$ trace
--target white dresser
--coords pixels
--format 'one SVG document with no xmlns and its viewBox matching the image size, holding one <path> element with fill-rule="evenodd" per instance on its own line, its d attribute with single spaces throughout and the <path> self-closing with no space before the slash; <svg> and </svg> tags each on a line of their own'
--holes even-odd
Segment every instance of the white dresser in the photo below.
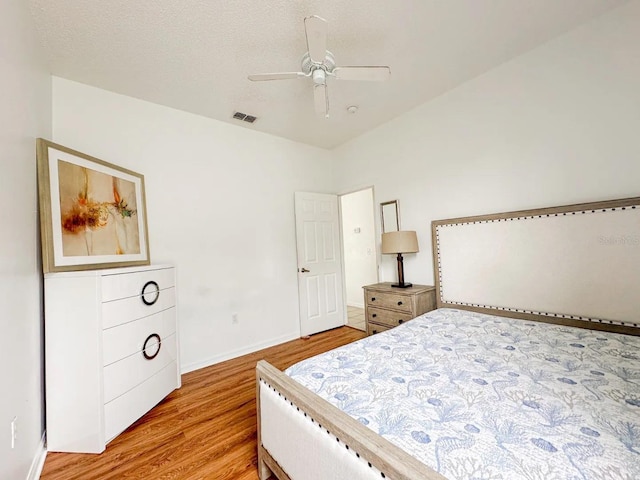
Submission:
<svg viewBox="0 0 640 480">
<path fill-rule="evenodd" d="M 178 354 L 175 269 L 169 265 L 152 266 L 45 274 L 45 338 L 47 447 L 49 451 L 96 453 L 104 451 L 105 445 L 158 403 L 181 384 Z"/>
</svg>

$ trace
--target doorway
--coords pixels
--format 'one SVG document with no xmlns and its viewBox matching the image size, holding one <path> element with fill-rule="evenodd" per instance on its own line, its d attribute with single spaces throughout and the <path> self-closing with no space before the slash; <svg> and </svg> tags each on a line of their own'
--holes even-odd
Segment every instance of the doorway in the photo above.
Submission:
<svg viewBox="0 0 640 480">
<path fill-rule="evenodd" d="M 368 188 L 339 196 L 340 206 L 344 271 L 345 297 L 347 308 L 347 325 L 362 330 L 366 330 L 364 311 L 364 297 L 362 287 L 366 285 L 378 283 L 378 265 L 376 251 L 376 245 L 373 188 Z"/>
<path fill-rule="evenodd" d="M 338 197 L 334 195 L 305 192 L 294 192 L 295 205 L 296 239 L 298 266 L 298 283 L 301 336 L 307 336 L 344 325 L 344 305 L 342 271 L 342 260 L 340 244 L 339 211 Z"/>
</svg>

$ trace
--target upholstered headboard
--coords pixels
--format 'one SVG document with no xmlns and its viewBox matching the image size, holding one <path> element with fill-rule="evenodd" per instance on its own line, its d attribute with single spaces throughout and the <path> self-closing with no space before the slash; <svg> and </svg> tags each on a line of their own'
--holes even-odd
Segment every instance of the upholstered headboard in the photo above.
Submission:
<svg viewBox="0 0 640 480">
<path fill-rule="evenodd" d="M 432 235 L 438 307 L 459 308 L 506 316 L 640 335 L 640 197 L 627 199 L 436 221 L 432 222 Z"/>
</svg>

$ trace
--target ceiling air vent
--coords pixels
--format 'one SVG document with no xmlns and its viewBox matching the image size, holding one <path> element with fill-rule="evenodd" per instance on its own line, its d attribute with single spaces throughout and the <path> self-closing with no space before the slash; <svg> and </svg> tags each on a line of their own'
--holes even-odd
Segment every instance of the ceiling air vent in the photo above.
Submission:
<svg viewBox="0 0 640 480">
<path fill-rule="evenodd" d="M 254 123 L 257 119 L 257 117 L 240 112 L 236 112 L 233 114 L 233 118 L 239 120 L 244 121 L 250 123 Z"/>
</svg>

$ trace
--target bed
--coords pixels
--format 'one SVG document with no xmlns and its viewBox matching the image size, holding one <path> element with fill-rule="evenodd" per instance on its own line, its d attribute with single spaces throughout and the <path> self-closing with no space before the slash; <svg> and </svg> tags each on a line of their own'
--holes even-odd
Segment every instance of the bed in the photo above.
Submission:
<svg viewBox="0 0 640 480">
<path fill-rule="evenodd" d="M 437 221 L 432 226 L 438 309 L 396 328 L 299 363 L 282 373 L 264 361 L 257 365 L 258 431 L 258 460 L 261 480 L 273 475 L 280 479 L 529 479 L 640 479 L 640 294 L 640 197 L 621 200 Z"/>
</svg>

